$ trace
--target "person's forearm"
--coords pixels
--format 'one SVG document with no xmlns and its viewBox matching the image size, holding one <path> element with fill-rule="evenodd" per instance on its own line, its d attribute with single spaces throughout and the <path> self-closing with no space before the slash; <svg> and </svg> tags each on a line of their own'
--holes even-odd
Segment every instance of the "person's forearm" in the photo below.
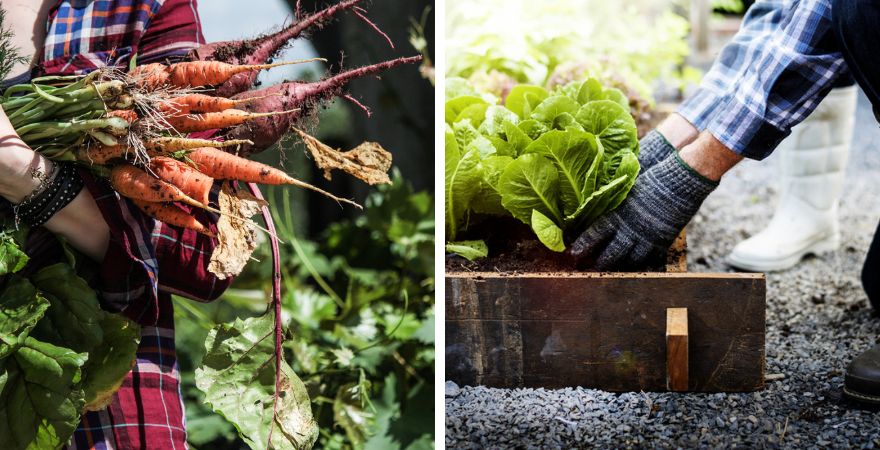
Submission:
<svg viewBox="0 0 880 450">
<path fill-rule="evenodd" d="M 680 158 L 694 170 L 710 180 L 715 181 L 719 181 L 723 175 L 743 159 L 743 157 L 729 149 L 708 132 L 702 133 L 690 144 L 681 149 L 679 153 Z"/>
<path fill-rule="evenodd" d="M 674 148 L 678 150 L 691 143 L 698 137 L 699 133 L 698 129 L 686 119 L 678 113 L 671 114 L 658 125 L 656 129 Z"/>
<path fill-rule="evenodd" d="M 0 196 L 17 205 L 38 188 L 40 184 L 39 177 L 35 177 L 34 173 L 50 174 L 54 168 L 54 163 L 30 149 L 17 135 L 5 115 L 0 110 Z M 102 261 L 109 244 L 109 228 L 94 200 L 87 189 L 83 189 L 72 202 L 57 212 L 45 225 L 47 229 L 62 236 L 75 248 L 96 261 Z"/>
</svg>

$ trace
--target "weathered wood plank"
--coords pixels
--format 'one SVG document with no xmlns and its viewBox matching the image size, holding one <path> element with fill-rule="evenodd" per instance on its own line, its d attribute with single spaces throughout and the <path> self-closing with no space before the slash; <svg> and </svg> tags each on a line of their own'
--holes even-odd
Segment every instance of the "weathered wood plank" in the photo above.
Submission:
<svg viewBox="0 0 880 450">
<path fill-rule="evenodd" d="M 616 391 L 666 391 L 666 308 L 688 308 L 689 364 L 688 391 L 753 391 L 764 385 L 765 279 L 762 274 L 630 273 L 533 274 L 510 276 L 487 273 L 453 273 L 446 276 L 446 378 L 468 385 L 549 387 L 581 386 Z"/>
<path fill-rule="evenodd" d="M 667 381 L 667 389 L 673 391 L 687 391 L 688 387 L 688 363 L 689 359 L 688 346 L 688 312 L 687 308 L 668 308 L 666 311 L 667 315 L 666 324 Z"/>
</svg>

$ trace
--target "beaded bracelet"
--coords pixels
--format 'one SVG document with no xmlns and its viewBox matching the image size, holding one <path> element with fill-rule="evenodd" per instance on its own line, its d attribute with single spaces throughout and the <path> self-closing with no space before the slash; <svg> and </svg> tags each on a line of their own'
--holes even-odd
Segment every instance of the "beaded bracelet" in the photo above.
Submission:
<svg viewBox="0 0 880 450">
<path fill-rule="evenodd" d="M 57 168 L 55 175 L 44 189 L 29 196 L 27 200 L 15 206 L 16 224 L 20 221 L 32 227 L 40 226 L 46 223 L 53 215 L 66 206 L 79 194 L 83 187 L 83 183 L 73 163 L 56 163 Z"/>
</svg>

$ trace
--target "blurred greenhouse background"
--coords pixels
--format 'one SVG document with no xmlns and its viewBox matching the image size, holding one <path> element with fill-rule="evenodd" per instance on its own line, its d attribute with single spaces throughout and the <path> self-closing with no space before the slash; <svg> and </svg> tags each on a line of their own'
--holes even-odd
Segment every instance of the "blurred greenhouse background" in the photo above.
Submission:
<svg viewBox="0 0 880 450">
<path fill-rule="evenodd" d="M 372 110 L 371 118 L 347 101 L 335 101 L 299 125 L 333 148 L 348 150 L 365 141 L 376 141 L 393 154 L 393 184 L 376 188 L 340 173 L 328 182 L 305 154 L 298 138 L 291 136 L 256 158 L 283 166 L 290 173 L 338 195 L 354 199 L 365 206 L 365 211 L 343 208 L 321 196 L 287 188 L 264 192 L 269 198 L 282 241 L 284 321 L 289 330 L 285 341 L 286 359 L 306 384 L 321 433 L 316 448 L 433 449 L 434 305 L 433 253 L 434 220 L 433 215 L 433 83 L 423 75 L 432 71 L 428 63 L 422 67 L 406 66 L 351 84 L 346 92 Z M 376 0 L 371 6 L 368 17 L 390 36 L 396 48 L 390 48 L 384 39 L 351 14 L 341 14 L 339 19 L 290 46 L 277 60 L 325 57 L 329 62 L 280 67 L 260 76 L 259 82 L 269 85 L 292 79 L 314 80 L 344 68 L 351 68 L 403 56 L 434 56 L 432 0 Z M 268 245 L 261 245 L 242 275 L 220 300 L 206 305 L 175 298 L 178 348 L 186 407 L 188 439 L 193 449 L 247 449 L 230 423 L 204 405 L 192 377 L 204 353 L 205 336 L 213 325 L 265 313 L 269 301 L 271 261 Z M 296 1 L 264 0 L 245 2 L 229 0 L 202 0 L 198 6 L 207 42 L 252 37 L 275 29 L 292 20 Z M 301 1 L 304 13 L 326 7 L 326 1 Z"/>
</svg>

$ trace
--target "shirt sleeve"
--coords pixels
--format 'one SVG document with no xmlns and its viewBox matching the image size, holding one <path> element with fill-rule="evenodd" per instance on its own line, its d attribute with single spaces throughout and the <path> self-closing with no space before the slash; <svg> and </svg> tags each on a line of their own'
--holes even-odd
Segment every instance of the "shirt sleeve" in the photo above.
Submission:
<svg viewBox="0 0 880 450">
<path fill-rule="evenodd" d="M 186 55 L 191 51 L 205 43 L 200 20 L 197 10 L 197 0 L 166 0 L 156 14 L 152 17 L 146 30 L 138 45 L 138 63 L 160 62 L 177 59 Z"/>
<path fill-rule="evenodd" d="M 805 119 L 816 107 L 838 78 L 848 71 L 832 32 L 830 0 L 785 1 L 773 27 L 748 45 L 755 50 L 743 57 L 741 72 L 727 82 L 724 91 L 712 96 L 714 113 L 700 119 L 700 125 L 730 149 L 748 158 L 763 159 L 770 155 L 782 140 L 790 134 L 791 128 Z"/>
</svg>

